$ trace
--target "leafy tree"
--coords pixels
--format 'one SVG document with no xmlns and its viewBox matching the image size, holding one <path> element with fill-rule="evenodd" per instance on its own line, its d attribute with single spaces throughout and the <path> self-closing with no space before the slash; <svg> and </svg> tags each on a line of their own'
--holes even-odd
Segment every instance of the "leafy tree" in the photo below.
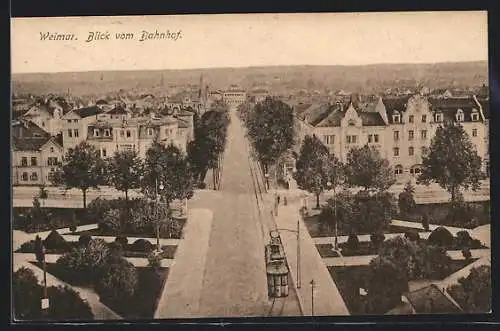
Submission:
<svg viewBox="0 0 500 331">
<path fill-rule="evenodd" d="M 359 249 L 360 243 L 357 235 L 355 234 L 350 234 L 346 243 L 346 247 L 350 250 L 356 251 L 355 250 Z"/>
<path fill-rule="evenodd" d="M 456 235 L 456 243 L 458 247 L 465 248 L 469 247 L 472 245 L 472 241 L 473 239 L 470 235 L 468 231 L 464 230 L 460 231 L 458 231 Z"/>
<path fill-rule="evenodd" d="M 422 171 L 417 180 L 418 184 L 428 184 L 432 181 L 436 182 L 451 194 L 451 202 L 455 201 L 456 196 L 460 192 L 460 188 L 476 190 L 480 187 L 480 181 L 484 175 L 481 172 L 481 158 L 478 154 L 474 145 L 465 131 L 462 126 L 457 124 L 448 123 L 443 126 L 439 126 L 431 142 L 429 153 L 423 156 L 422 165 Z"/>
<path fill-rule="evenodd" d="M 43 223 L 45 220 L 45 213 L 41 207 L 41 205 L 40 201 L 38 197 L 34 197 L 33 200 L 33 207 L 31 208 L 30 215 L 30 219 L 32 223 L 31 225 L 33 226 L 33 230 L 36 231 L 38 227 L 38 224 Z"/>
<path fill-rule="evenodd" d="M 151 251 L 148 255 L 148 264 L 154 271 L 158 271 L 161 267 L 161 256 L 155 251 Z"/>
<path fill-rule="evenodd" d="M 103 217 L 99 222 L 99 228 L 105 231 L 115 231 L 124 230 L 125 226 L 124 222 L 123 221 L 124 218 L 120 210 L 115 208 L 113 208 L 105 211 Z"/>
<path fill-rule="evenodd" d="M 331 228 L 335 226 L 335 222 L 337 222 L 338 231 L 341 233 L 345 233 L 351 231 L 351 220 L 355 217 L 354 214 L 355 203 L 353 194 L 349 190 L 345 190 L 336 194 L 335 199 L 328 199 L 326 204 L 322 208 L 320 213 L 318 217 L 321 224 L 327 224 L 328 227 Z"/>
<path fill-rule="evenodd" d="M 347 156 L 347 160 L 345 170 L 347 183 L 352 187 L 362 187 L 366 190 L 373 189 L 384 191 L 386 190 L 395 183 L 393 172 L 389 164 L 389 161 L 381 157 L 380 153 L 376 148 L 366 145 L 361 148 L 354 148 L 350 150 Z"/>
<path fill-rule="evenodd" d="M 291 107 L 276 98 L 267 97 L 264 101 L 257 103 L 251 111 L 246 115 L 245 123 L 247 130 L 247 135 L 251 142 L 260 162 L 263 166 L 263 170 L 268 173 L 268 166 L 274 164 L 283 153 L 287 151 L 293 146 L 294 140 L 294 117 Z"/>
<path fill-rule="evenodd" d="M 384 230 L 390 223 L 394 214 L 396 213 L 396 201 L 393 194 L 388 192 L 378 192 L 372 195 L 367 195 L 360 192 L 354 196 L 354 208 L 353 217 L 348 224 L 350 232 L 359 233 L 369 233 L 378 232 Z"/>
<path fill-rule="evenodd" d="M 12 298 L 13 296 L 14 312 L 15 318 L 21 320 L 28 320 L 33 319 L 39 316 L 41 308 L 41 299 L 43 295 L 42 287 L 38 284 L 38 280 L 31 269 L 25 267 L 21 267 L 14 273 L 13 277 Z"/>
<path fill-rule="evenodd" d="M 405 272 L 389 259 L 380 256 L 373 259 L 370 263 L 369 267 L 370 271 L 367 280 L 367 291 L 368 313 L 373 314 L 381 314 L 385 313 L 396 306 L 401 302 L 401 295 L 409 290 L 407 278 Z"/>
<path fill-rule="evenodd" d="M 66 189 L 76 188 L 82 190 L 84 208 L 86 208 L 86 197 L 87 191 L 91 188 L 97 189 L 104 180 L 103 176 L 105 167 L 105 163 L 101 158 L 98 150 L 84 141 L 74 148 L 70 148 L 64 157 L 64 162 L 57 170 L 54 175 L 54 184 L 62 186 Z"/>
<path fill-rule="evenodd" d="M 136 271 L 133 265 L 124 258 L 118 258 L 106 264 L 103 268 L 102 276 L 96 284 L 96 291 L 99 295 L 101 299 L 117 302 L 128 300 L 133 296 L 137 288 L 138 278 Z"/>
<path fill-rule="evenodd" d="M 328 150 L 316 136 L 306 136 L 303 141 L 298 159 L 296 163 L 296 167 L 297 171 L 294 173 L 294 177 L 300 189 L 306 190 L 316 195 L 316 208 L 320 209 L 319 200 L 319 196 L 327 186 L 329 180 L 327 176 L 326 165 Z"/>
<path fill-rule="evenodd" d="M 414 242 L 418 242 L 420 240 L 420 236 L 418 232 L 418 231 L 413 230 L 409 230 L 405 232 L 405 238 L 409 240 Z"/>
<path fill-rule="evenodd" d="M 141 183 L 141 191 L 150 199 L 156 199 L 157 194 L 162 198 L 168 210 L 170 209 L 170 203 L 175 199 L 190 199 L 193 195 L 193 189 L 194 183 L 187 160 L 178 148 L 172 145 L 166 147 L 158 142 L 154 142 L 146 154 L 145 166 Z M 163 185 L 163 189 L 160 189 L 160 185 Z"/>
<path fill-rule="evenodd" d="M 92 311 L 88 303 L 83 301 L 78 293 L 70 287 L 66 286 L 58 286 L 56 287 L 52 286 L 47 288 L 47 291 L 50 302 L 49 309 L 49 315 L 51 320 L 63 321 L 66 320 L 90 320 L 94 318 Z"/>
<path fill-rule="evenodd" d="M 492 278 L 491 271 L 491 266 L 487 265 L 476 267 L 471 269 L 469 276 L 459 279 L 458 284 L 450 286 L 447 290 L 450 294 L 465 311 L 469 313 L 487 313 L 491 311 L 492 291 L 491 282 Z"/>
<path fill-rule="evenodd" d="M 378 248 L 381 246 L 385 239 L 385 235 L 381 232 L 375 232 L 377 233 L 373 233 L 370 235 L 370 239 L 372 243 L 373 247 Z"/>
<path fill-rule="evenodd" d="M 49 249 L 57 249 L 57 250 L 61 249 L 65 250 L 68 246 L 68 244 L 66 241 L 56 230 L 52 230 L 46 238 L 43 243 L 46 248 Z"/>
<path fill-rule="evenodd" d="M 403 215 L 408 216 L 414 209 L 416 205 L 415 198 L 414 200 L 415 189 L 411 183 L 411 181 L 408 181 L 405 186 L 403 192 L 400 193 L 398 197 L 398 204 L 400 211 Z"/>
<path fill-rule="evenodd" d="M 116 152 L 109 162 L 107 169 L 107 174 L 108 182 L 115 188 L 120 191 L 124 192 L 127 205 L 129 200 L 128 194 L 131 189 L 136 189 L 140 187 L 140 177 L 142 170 L 142 162 L 135 151 L 122 151 L 120 152 Z"/>
</svg>

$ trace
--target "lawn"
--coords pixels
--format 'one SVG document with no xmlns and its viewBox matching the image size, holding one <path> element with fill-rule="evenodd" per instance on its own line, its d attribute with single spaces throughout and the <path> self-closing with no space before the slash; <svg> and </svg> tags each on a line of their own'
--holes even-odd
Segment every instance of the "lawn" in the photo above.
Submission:
<svg viewBox="0 0 500 331">
<path fill-rule="evenodd" d="M 314 215 L 308 216 L 303 217 L 304 222 L 306 226 L 311 237 L 331 237 L 335 236 L 335 232 L 333 227 L 329 229 L 327 226 L 322 226 L 318 215 Z M 393 225 L 390 225 L 385 229 L 384 233 L 404 233 L 407 231 L 411 230 L 410 228 L 397 226 Z M 349 235 L 346 233 L 339 229 L 338 235 L 340 236 L 345 235 Z M 357 235 L 369 234 L 371 233 L 365 233 L 361 232 Z M 427 232 L 422 229 L 418 232 Z"/>
<path fill-rule="evenodd" d="M 131 237 L 152 238 L 156 238 L 156 232 L 147 233 L 141 232 L 133 232 L 110 230 L 105 230 L 99 228 L 95 229 L 88 230 L 71 233 L 74 235 L 79 235 L 102 236 L 115 236 L 113 237 L 120 236 Z M 180 227 L 179 233 L 175 233 L 170 236 L 163 231 L 160 232 L 160 238 L 165 239 L 180 239 L 180 234 L 186 223 L 186 219 L 177 219 Z"/>
<path fill-rule="evenodd" d="M 468 206 L 470 206 L 472 210 L 472 216 L 476 219 L 477 223 L 475 224 L 457 219 L 451 219 L 447 217 L 449 212 L 449 203 L 423 204 L 417 204 L 415 210 L 407 216 L 403 217 L 396 216 L 395 218 L 400 218 L 403 220 L 408 221 L 421 222 L 421 215 L 429 214 L 430 218 L 429 223 L 449 226 L 461 227 L 470 229 L 481 225 L 490 224 L 491 220 L 490 209 L 490 201 L 483 201 L 479 202 L 467 202 Z"/>
<path fill-rule="evenodd" d="M 359 288 L 365 288 L 365 282 L 369 272 L 369 266 L 352 266 L 350 267 L 328 267 L 328 269 L 332 278 L 336 284 L 343 299 L 351 315 L 358 315 L 363 314 L 361 301 L 362 297 L 359 293 Z M 450 273 L 446 277 L 472 263 L 473 261 L 458 260 L 456 261 L 452 261 Z"/>
<path fill-rule="evenodd" d="M 168 268 L 162 268 L 157 272 L 148 267 L 136 267 L 138 278 L 138 285 L 133 297 L 125 302 L 102 302 L 107 306 L 125 319 L 150 319 L 154 317 L 158 301 L 165 283 L 169 270 Z M 78 286 L 83 284 L 76 284 L 57 268 L 57 264 L 47 264 L 47 272 L 67 283 L 71 285 Z M 38 262 L 32 264 L 42 267 Z"/>
<path fill-rule="evenodd" d="M 13 225 L 14 230 L 19 230 L 32 233 L 67 227 L 71 225 L 75 216 L 77 226 L 78 225 L 82 225 L 94 223 L 94 221 L 83 216 L 83 209 L 75 208 L 43 208 L 43 210 L 47 212 L 47 218 L 45 219 L 33 221 L 33 219 L 30 221 L 27 220 L 27 216 L 32 208 L 26 207 L 13 207 L 12 213 Z"/>
<path fill-rule="evenodd" d="M 139 249 L 132 244 L 127 244 L 123 251 L 123 257 L 148 258 L 148 252 L 143 251 Z M 162 251 L 161 258 L 166 259 L 173 259 L 175 255 L 177 247 L 176 245 L 165 245 L 161 247 Z M 77 242 L 67 242 L 67 249 L 46 249 L 46 254 L 63 254 L 70 251 L 72 249 L 78 247 L 79 243 Z M 25 243 L 15 252 L 18 253 L 34 253 L 34 240 L 29 242 Z"/>
<path fill-rule="evenodd" d="M 333 249 L 333 245 L 331 244 L 317 244 L 316 247 L 319 253 L 322 258 L 333 257 L 339 257 L 338 253 L 332 250 Z"/>
</svg>

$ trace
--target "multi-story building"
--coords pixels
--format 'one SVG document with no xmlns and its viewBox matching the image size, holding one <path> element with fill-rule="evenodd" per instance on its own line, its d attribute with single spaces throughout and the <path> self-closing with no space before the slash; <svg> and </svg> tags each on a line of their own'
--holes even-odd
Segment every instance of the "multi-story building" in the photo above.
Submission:
<svg viewBox="0 0 500 331">
<path fill-rule="evenodd" d="M 66 152 L 69 148 L 73 148 L 81 142 L 87 140 L 88 134 L 88 128 L 89 124 L 98 119 L 98 115 L 102 113 L 102 110 L 97 106 L 90 106 L 92 107 L 81 108 L 70 111 L 61 117 L 62 133 L 64 151 Z"/>
<path fill-rule="evenodd" d="M 228 90 L 222 92 L 222 100 L 231 108 L 235 108 L 237 107 L 246 101 L 247 97 L 246 91 L 240 88 L 235 85 L 231 85 Z"/>
<path fill-rule="evenodd" d="M 61 143 L 56 137 L 53 137 L 35 124 L 28 121 L 16 121 L 12 123 L 12 171 L 13 185 L 51 185 L 51 178 L 62 158 L 63 150 Z"/>
<path fill-rule="evenodd" d="M 420 174 L 423 155 L 427 152 L 437 127 L 446 121 L 460 123 L 477 149 L 478 154 L 484 159 L 483 171 L 489 166 L 488 137 L 488 119 L 485 115 L 484 108 L 488 102 L 481 103 L 475 98 L 437 98 L 431 99 L 418 95 L 380 99 L 371 107 L 362 107 L 355 101 L 349 102 L 347 108 L 345 104 L 301 105 L 294 108 L 299 130 L 298 138 L 299 144 L 306 135 L 316 135 L 341 161 L 346 161 L 347 154 L 352 147 L 361 147 L 367 144 L 376 147 L 384 158 L 388 159 L 393 167 L 396 178 L 400 181 L 406 181 Z"/>
</svg>

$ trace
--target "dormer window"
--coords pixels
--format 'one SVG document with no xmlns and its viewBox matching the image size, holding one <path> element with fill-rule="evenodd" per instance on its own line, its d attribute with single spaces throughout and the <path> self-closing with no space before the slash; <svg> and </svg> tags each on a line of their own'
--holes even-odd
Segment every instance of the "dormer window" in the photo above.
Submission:
<svg viewBox="0 0 500 331">
<path fill-rule="evenodd" d="M 392 117 L 393 117 L 393 122 L 396 123 L 401 123 L 401 115 L 397 112 L 395 113 L 394 113 Z"/>
<path fill-rule="evenodd" d="M 349 119 L 348 125 L 351 126 L 355 126 L 356 125 L 355 121 L 351 119 L 350 121 Z"/>
<path fill-rule="evenodd" d="M 104 136 L 109 137 L 110 135 L 110 130 L 109 129 L 105 129 L 104 134 Z"/>
<path fill-rule="evenodd" d="M 98 129 L 94 129 L 94 135 L 95 137 L 99 137 L 99 130 Z"/>
<path fill-rule="evenodd" d="M 443 121 L 443 114 L 441 113 L 436 113 L 435 116 L 435 122 L 439 123 Z"/>
<path fill-rule="evenodd" d="M 456 116 L 456 118 L 457 122 L 461 122 L 464 121 L 464 114 L 462 109 L 458 109 Z"/>
</svg>

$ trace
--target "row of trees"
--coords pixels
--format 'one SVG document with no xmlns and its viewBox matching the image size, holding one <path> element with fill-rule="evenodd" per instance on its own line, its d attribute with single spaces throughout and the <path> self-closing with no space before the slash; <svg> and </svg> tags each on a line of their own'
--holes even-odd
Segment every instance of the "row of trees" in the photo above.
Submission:
<svg viewBox="0 0 500 331">
<path fill-rule="evenodd" d="M 76 188 L 82 190 L 84 209 L 87 205 L 86 198 L 88 190 L 92 188 L 97 189 L 101 185 L 110 185 L 123 192 L 127 202 L 130 190 L 139 189 L 147 198 L 156 199 L 157 193 L 168 206 L 175 199 L 189 199 L 193 193 L 194 180 L 187 157 L 174 145 L 165 146 L 155 141 L 146 153 L 146 157 L 143 161 L 134 151 L 121 151 L 116 153 L 109 159 L 105 160 L 101 158 L 98 150 L 86 142 L 82 142 L 74 148 L 70 148 L 64 158 L 64 162 L 58 169 L 54 175 L 54 182 L 66 189 Z M 163 189 L 159 189 L 160 183 Z"/>
<path fill-rule="evenodd" d="M 213 177 L 214 189 L 217 189 L 220 179 L 220 175 L 222 156 L 226 145 L 227 137 L 227 131 L 230 121 L 228 108 L 226 104 L 222 102 L 217 102 L 212 105 L 210 110 L 202 115 L 195 123 L 195 139 L 188 144 L 188 159 L 195 179 L 197 183 L 202 183 L 206 176 L 207 170 L 212 169 L 213 173 Z"/>
<path fill-rule="evenodd" d="M 294 143 L 295 136 L 294 127 L 294 119 L 293 112 L 290 106 L 275 98 L 267 97 L 266 99 L 252 106 L 247 103 L 240 107 L 240 115 L 247 129 L 247 135 L 253 147 L 253 149 L 265 173 L 269 173 L 270 167 L 274 165 L 283 154 L 291 149 Z"/>
</svg>

